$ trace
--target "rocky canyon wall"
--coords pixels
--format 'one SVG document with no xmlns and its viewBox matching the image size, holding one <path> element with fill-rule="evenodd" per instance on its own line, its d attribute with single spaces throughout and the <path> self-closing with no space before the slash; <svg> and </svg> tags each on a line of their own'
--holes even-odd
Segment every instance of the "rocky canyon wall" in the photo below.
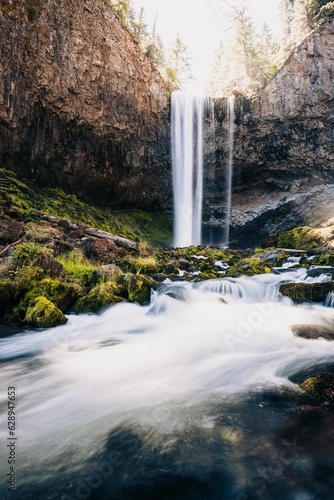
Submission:
<svg viewBox="0 0 334 500">
<path fill-rule="evenodd" d="M 310 34 L 294 51 L 274 79 L 264 88 L 260 97 L 251 101 L 236 95 L 236 125 L 234 147 L 234 165 L 232 209 L 232 223 L 235 229 L 234 236 L 241 231 L 250 235 L 246 228 L 248 222 L 251 233 L 258 233 L 257 241 L 266 234 L 266 223 L 279 205 L 286 199 L 294 198 L 317 186 L 334 182 L 334 20 L 330 20 Z M 218 99 L 215 103 L 216 133 L 216 153 L 215 162 L 211 166 L 211 179 L 206 195 L 209 226 L 218 227 L 224 210 L 223 196 L 228 145 L 228 127 L 226 99 Z M 293 221 L 296 224 L 310 222 L 301 217 Z"/>
<path fill-rule="evenodd" d="M 170 204 L 171 179 L 170 174 L 169 102 L 166 87 L 160 75 L 152 66 L 135 41 L 103 0 L 0 0 L 0 166 L 14 169 L 21 175 L 45 184 L 58 185 L 77 194 L 86 194 L 117 207 L 132 206 L 160 209 Z"/>
</svg>

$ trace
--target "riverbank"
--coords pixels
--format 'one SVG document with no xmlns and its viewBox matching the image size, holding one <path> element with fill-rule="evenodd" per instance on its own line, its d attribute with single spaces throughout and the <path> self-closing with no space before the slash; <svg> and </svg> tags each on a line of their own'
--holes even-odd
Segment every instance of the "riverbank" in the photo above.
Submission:
<svg viewBox="0 0 334 500">
<path fill-rule="evenodd" d="M 0 182 L 1 209 L 0 218 L 0 321 L 5 324 L 22 324 L 27 326 L 46 328 L 62 324 L 67 321 L 66 314 L 74 313 L 98 312 L 113 304 L 124 301 L 135 302 L 144 305 L 149 303 L 152 290 L 165 280 L 200 282 L 204 280 L 248 276 L 301 268 L 310 269 L 314 266 L 334 266 L 334 251 L 330 245 L 330 231 L 321 237 L 317 231 L 304 228 L 297 228 L 291 231 L 274 235 L 263 244 L 269 248 L 238 250 L 232 250 L 207 246 L 194 246 L 183 248 L 171 248 L 171 219 L 169 214 L 151 214 L 138 211 L 115 211 L 91 205 L 88 201 L 81 200 L 58 189 L 38 188 L 31 182 L 19 180 L 11 171 L 0 169 Z M 323 302 L 334 288 L 333 271 L 327 269 L 327 275 L 331 277 L 325 282 L 286 285 L 283 293 L 297 301 L 308 301 Z M 321 275 L 321 271 L 310 271 L 311 278 Z M 279 243 L 282 248 L 273 248 L 273 243 Z"/>
</svg>

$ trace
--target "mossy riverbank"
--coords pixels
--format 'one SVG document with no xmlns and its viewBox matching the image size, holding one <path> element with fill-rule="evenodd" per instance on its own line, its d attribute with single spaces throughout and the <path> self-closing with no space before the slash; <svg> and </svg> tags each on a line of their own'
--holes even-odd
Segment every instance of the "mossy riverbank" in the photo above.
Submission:
<svg viewBox="0 0 334 500">
<path fill-rule="evenodd" d="M 106 208 L 99 208 L 57 189 L 35 187 L 32 183 L 20 180 L 10 171 L 0 169 L 0 322 L 10 324 L 20 324 L 44 328 L 63 324 L 66 320 L 66 314 L 97 312 L 113 304 L 125 301 L 149 304 L 151 289 L 167 278 L 173 280 L 200 281 L 225 277 L 232 278 L 242 275 L 250 276 L 272 272 L 273 268 L 281 266 L 294 252 L 281 249 L 232 250 L 204 246 L 170 249 L 171 235 L 171 219 L 167 214 L 150 214 L 138 211 L 112 211 Z M 312 244 L 312 263 L 308 259 L 307 252 L 299 254 L 301 258 L 297 266 L 308 267 L 312 264 L 334 265 L 334 252 L 327 248 L 321 250 L 320 245 L 316 248 Z M 305 292 L 293 289 L 291 293 L 299 300 L 310 299 L 309 289 Z M 129 246 L 119 245 L 109 233 L 133 240 Z M 103 231 L 97 232 L 97 237 L 86 232 L 92 227 Z M 283 243 L 293 243 L 289 235 L 281 236 Z M 41 217 L 41 212 L 48 214 L 48 218 Z"/>
</svg>

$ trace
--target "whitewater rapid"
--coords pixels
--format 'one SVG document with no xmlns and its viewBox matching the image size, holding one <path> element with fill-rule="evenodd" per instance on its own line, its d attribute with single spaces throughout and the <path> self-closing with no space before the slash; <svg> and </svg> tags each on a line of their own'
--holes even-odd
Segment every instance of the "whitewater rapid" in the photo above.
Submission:
<svg viewBox="0 0 334 500">
<path fill-rule="evenodd" d="M 312 305 L 293 305 L 290 300 L 281 296 L 277 288 L 280 281 L 307 279 L 304 270 L 277 275 L 266 275 L 250 278 L 211 280 L 198 284 L 168 281 L 153 293 L 151 304 L 145 308 L 134 304 L 118 304 L 97 315 L 69 315 L 67 325 L 44 331 L 27 331 L 0 339 L 1 387 L 16 386 L 18 397 L 18 429 L 22 477 L 36 479 L 41 472 L 47 477 L 57 471 L 65 459 L 68 467 L 77 467 L 100 449 L 111 431 L 121 425 L 150 429 L 149 438 L 157 442 L 170 433 L 185 431 L 190 425 L 215 426 L 210 405 L 234 400 L 252 392 L 283 387 L 299 392 L 299 388 L 288 378 L 299 371 L 315 365 L 334 361 L 334 344 L 323 339 L 311 340 L 295 337 L 290 326 L 297 324 L 333 325 L 334 309 Z M 2 418 L 5 412 L 6 394 L 3 390 L 1 398 Z M 2 428 L 1 439 L 7 438 Z"/>
</svg>

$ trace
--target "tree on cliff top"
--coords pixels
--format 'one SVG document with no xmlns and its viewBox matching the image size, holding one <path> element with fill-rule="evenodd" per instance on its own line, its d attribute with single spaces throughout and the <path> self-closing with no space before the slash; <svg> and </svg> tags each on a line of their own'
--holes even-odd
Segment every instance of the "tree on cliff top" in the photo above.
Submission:
<svg viewBox="0 0 334 500">
<path fill-rule="evenodd" d="M 279 50 L 279 46 L 277 42 L 273 37 L 267 25 L 263 25 L 260 29 L 256 29 L 254 22 L 245 8 L 234 10 L 232 21 L 231 36 L 227 41 L 221 42 L 216 51 L 213 63 L 211 81 L 208 88 L 208 93 L 213 97 L 227 96 L 235 92 L 245 95 L 249 97 L 258 92 L 274 75 L 277 71 L 279 64 L 278 54 Z"/>
<path fill-rule="evenodd" d="M 178 33 L 174 41 L 170 45 L 167 52 L 165 72 L 165 77 L 170 91 L 181 90 L 184 88 L 185 83 L 194 78 L 191 71 L 191 57 L 188 46 L 183 41 Z"/>
<path fill-rule="evenodd" d="M 283 59 L 300 43 L 310 31 L 316 27 L 321 18 L 334 13 L 334 3 L 329 0 L 281 0 L 280 5 L 281 31 L 281 39 L 282 55 Z"/>
<path fill-rule="evenodd" d="M 109 5 L 115 14 L 121 19 L 123 23 L 126 23 L 126 21 L 128 13 L 129 4 L 128 0 L 104 0 L 107 5 Z"/>
</svg>

